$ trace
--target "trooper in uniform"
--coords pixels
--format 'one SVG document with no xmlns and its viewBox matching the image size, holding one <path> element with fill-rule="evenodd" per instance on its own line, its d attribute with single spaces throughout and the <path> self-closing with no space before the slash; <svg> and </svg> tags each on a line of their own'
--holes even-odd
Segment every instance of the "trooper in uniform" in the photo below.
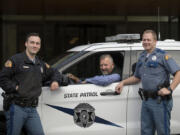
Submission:
<svg viewBox="0 0 180 135">
<path fill-rule="evenodd" d="M 58 71 L 52 68 L 47 64 L 38 58 L 36 55 L 39 51 L 41 46 L 41 41 L 40 37 L 38 33 L 30 33 L 27 37 L 25 44 L 26 48 L 24 52 L 17 54 L 13 56 L 6 62 L 4 67 L 0 73 L 0 85 L 5 92 L 3 95 L 4 97 L 4 107 L 6 118 L 7 131 L 7 135 L 19 135 L 23 126 L 28 133 L 28 134 L 33 135 L 44 135 L 43 129 L 41 123 L 40 118 L 37 112 L 36 108 L 38 104 L 38 98 L 40 95 L 42 90 L 41 88 L 44 82 L 50 80 L 50 89 L 55 90 L 59 88 L 60 82 L 60 75 Z"/>
<path fill-rule="evenodd" d="M 141 53 L 137 63 L 136 65 L 136 69 L 134 75 L 120 82 L 116 87 L 116 92 L 121 93 L 122 90 L 124 85 L 127 85 L 135 83 L 142 82 L 142 89 L 140 89 L 139 93 L 143 99 L 142 103 L 141 116 L 141 135 L 154 135 L 156 130 L 158 135 L 169 135 L 170 133 L 170 121 L 172 106 L 172 95 L 173 91 L 177 86 L 180 82 L 180 68 L 176 63 L 171 56 L 170 56 L 164 51 L 160 49 L 156 48 L 157 36 L 155 32 L 151 30 L 147 30 L 143 32 L 142 40 L 142 44 L 145 50 Z M 175 77 L 170 85 L 170 75 L 171 74 Z"/>
</svg>

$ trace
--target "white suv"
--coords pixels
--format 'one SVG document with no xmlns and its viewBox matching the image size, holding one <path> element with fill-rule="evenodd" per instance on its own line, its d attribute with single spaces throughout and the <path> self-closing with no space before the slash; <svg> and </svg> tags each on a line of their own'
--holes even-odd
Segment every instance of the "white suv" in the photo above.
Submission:
<svg viewBox="0 0 180 135">
<path fill-rule="evenodd" d="M 140 135 L 140 120 L 141 100 L 138 91 L 142 84 L 124 86 L 124 89 L 120 95 L 114 94 L 115 86 L 119 83 L 113 83 L 107 86 L 97 86 L 93 84 L 70 84 L 67 86 L 62 86 L 56 91 L 50 91 L 48 87 L 44 87 L 41 95 L 39 99 L 39 104 L 38 109 L 44 129 L 46 135 Z M 132 75 L 132 66 L 137 60 L 139 55 L 143 50 L 142 43 L 133 41 L 129 42 L 117 42 L 99 43 L 91 44 L 75 47 L 67 51 L 65 56 L 57 61 L 54 65 L 62 74 L 71 73 L 81 78 L 87 78 L 99 74 L 99 57 L 103 54 L 110 54 L 113 58 L 116 65 L 121 71 L 121 78 L 124 79 Z M 175 135 L 180 134 L 180 109 L 178 105 L 180 102 L 180 84 L 173 93 L 174 106 L 172 111 L 171 124 L 171 134 Z M 169 40 L 164 41 L 158 41 L 157 47 L 167 51 L 177 62 L 180 66 L 180 42 Z M 2 111 L 2 99 L 0 99 L 0 108 Z"/>
</svg>

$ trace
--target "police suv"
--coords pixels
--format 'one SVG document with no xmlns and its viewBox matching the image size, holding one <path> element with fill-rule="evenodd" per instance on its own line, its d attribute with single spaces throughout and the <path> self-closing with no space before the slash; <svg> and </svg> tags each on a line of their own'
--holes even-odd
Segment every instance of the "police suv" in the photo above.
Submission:
<svg viewBox="0 0 180 135">
<path fill-rule="evenodd" d="M 129 85 L 124 87 L 122 92 L 119 96 L 115 92 L 115 88 L 118 83 L 117 82 L 106 86 L 99 86 L 92 84 L 78 84 L 72 83 L 67 86 L 62 86 L 56 91 L 50 91 L 49 87 L 43 87 L 43 91 L 39 99 L 38 111 L 40 115 L 44 130 L 46 135 L 140 135 L 140 123 L 141 99 L 138 93 L 139 88 L 141 88 L 141 83 L 134 85 Z M 128 34 L 126 35 L 118 35 L 106 38 L 106 41 L 114 41 L 118 39 L 118 42 L 110 42 L 89 44 L 75 47 L 67 51 L 65 55 L 57 61 L 53 66 L 57 68 L 62 74 L 71 73 L 81 78 L 88 78 L 99 74 L 99 57 L 103 54 L 110 54 L 113 58 L 115 64 L 121 72 L 121 78 L 125 79 L 133 74 L 132 69 L 133 64 L 137 62 L 140 53 L 144 50 L 141 42 L 137 39 L 141 37 L 137 34 L 133 35 Z M 174 104 L 171 117 L 171 134 L 176 135 L 180 134 L 180 112 L 179 106 L 180 100 L 180 84 L 173 93 L 173 102 Z M 176 61 L 180 66 L 180 42 L 172 40 L 157 41 L 157 48 L 160 48 L 168 52 Z M 0 113 L 1 127 L 5 122 L 2 105 L 2 97 L 0 97 Z M 170 79 L 174 79 L 172 75 Z M 2 89 L 0 89 L 0 93 L 2 93 Z"/>
</svg>

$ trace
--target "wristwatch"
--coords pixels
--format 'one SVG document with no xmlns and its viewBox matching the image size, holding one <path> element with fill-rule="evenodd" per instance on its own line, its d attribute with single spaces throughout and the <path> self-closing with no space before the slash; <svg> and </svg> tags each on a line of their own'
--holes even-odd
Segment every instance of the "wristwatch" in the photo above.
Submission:
<svg viewBox="0 0 180 135">
<path fill-rule="evenodd" d="M 172 95 L 173 91 L 170 86 L 167 88 L 171 93 Z"/>
</svg>

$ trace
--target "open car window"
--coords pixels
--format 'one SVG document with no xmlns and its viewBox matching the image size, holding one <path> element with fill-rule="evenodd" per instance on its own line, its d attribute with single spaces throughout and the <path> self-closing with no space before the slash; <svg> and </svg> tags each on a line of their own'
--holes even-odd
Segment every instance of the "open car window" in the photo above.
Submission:
<svg viewBox="0 0 180 135">
<path fill-rule="evenodd" d="M 101 55 L 106 54 L 110 54 L 113 58 L 115 64 L 118 70 L 120 70 L 121 76 L 122 76 L 123 67 L 124 57 L 124 52 L 117 51 L 119 52 L 113 51 L 115 52 L 95 52 L 92 54 L 78 61 L 66 69 L 62 72 L 64 74 L 71 73 L 76 76 L 83 80 L 83 79 L 91 77 L 98 75 L 102 75 L 101 74 L 99 66 L 99 59 Z"/>
</svg>

